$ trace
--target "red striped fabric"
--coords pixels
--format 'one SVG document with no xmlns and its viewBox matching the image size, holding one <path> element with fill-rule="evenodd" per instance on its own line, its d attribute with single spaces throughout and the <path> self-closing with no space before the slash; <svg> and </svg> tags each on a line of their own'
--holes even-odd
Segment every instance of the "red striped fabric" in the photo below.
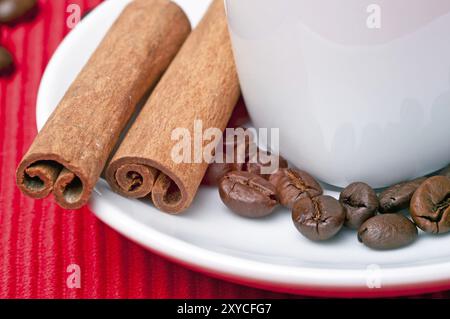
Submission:
<svg viewBox="0 0 450 319">
<path fill-rule="evenodd" d="M 66 7 L 73 3 L 78 4 L 84 13 L 99 4 L 102 0 L 39 0 L 40 11 L 35 19 L 15 26 L 0 26 L 0 44 L 8 48 L 15 56 L 17 70 L 13 75 L 0 79 L 0 273 L 0 298 L 267 298 L 282 298 L 291 296 L 258 290 L 221 281 L 183 268 L 147 251 L 126 239 L 96 219 L 87 207 L 78 211 L 66 211 L 56 206 L 52 198 L 36 201 L 24 197 L 15 186 L 15 168 L 36 135 L 35 110 L 36 97 L 40 79 L 50 57 L 69 29 L 65 22 L 67 18 Z M 81 265 L 81 289 L 68 289 L 66 267 L 72 264 Z M 432 296 L 442 297 L 450 294 L 443 293 Z"/>
</svg>

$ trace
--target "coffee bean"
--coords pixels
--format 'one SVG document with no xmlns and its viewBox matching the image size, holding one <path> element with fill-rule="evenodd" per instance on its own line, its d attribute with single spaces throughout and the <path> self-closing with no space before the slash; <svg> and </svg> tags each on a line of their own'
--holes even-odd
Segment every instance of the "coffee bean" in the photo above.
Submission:
<svg viewBox="0 0 450 319">
<path fill-rule="evenodd" d="M 418 236 L 417 227 L 407 218 L 400 214 L 383 214 L 371 218 L 362 224 L 358 232 L 358 240 L 367 246 L 373 249 L 380 250 L 396 249 L 411 244 Z"/>
<path fill-rule="evenodd" d="M 13 63 L 13 59 L 11 55 L 5 48 L 1 47 L 0 48 L 0 74 L 6 72 L 11 68 Z"/>
<path fill-rule="evenodd" d="M 37 0 L 0 0 L 0 23 L 8 23 L 13 22 L 18 19 L 22 17 L 35 7 Z"/>
<path fill-rule="evenodd" d="M 256 153 L 251 156 L 245 166 L 245 170 L 249 172 L 254 174 L 259 175 L 267 179 L 269 179 L 271 175 L 277 172 L 281 168 L 288 168 L 288 163 L 282 156 L 276 155 L 259 149 Z M 264 167 L 267 172 L 261 172 Z"/>
<path fill-rule="evenodd" d="M 270 176 L 269 180 L 276 188 L 278 197 L 281 204 L 290 209 L 292 209 L 296 201 L 305 197 L 314 197 L 322 195 L 323 191 L 318 182 L 309 174 L 303 171 L 293 169 L 283 168 Z"/>
<path fill-rule="evenodd" d="M 346 220 L 345 225 L 350 228 L 357 229 L 368 219 L 375 215 L 379 205 L 377 196 L 374 190 L 368 185 L 364 183 L 359 182 L 351 184 L 342 191 L 339 200 L 343 206 L 346 216 Z"/>
<path fill-rule="evenodd" d="M 203 179 L 202 184 L 210 186 L 217 186 L 219 183 L 222 177 L 226 175 L 228 173 L 234 171 L 242 171 L 243 165 L 244 164 L 234 163 L 215 163 L 215 162 L 210 164 L 207 170 Z"/>
<path fill-rule="evenodd" d="M 410 205 L 410 213 L 418 227 L 426 232 L 433 233 L 446 233 L 450 231 L 450 178 L 445 176 L 434 176 L 423 182 L 413 195 Z"/>
<path fill-rule="evenodd" d="M 379 209 L 380 213 L 394 213 L 406 208 L 408 208 L 412 197 L 414 193 L 417 189 L 427 178 L 423 177 L 410 181 L 397 184 L 390 187 L 386 190 L 381 193 L 379 198 L 380 204 Z"/>
<path fill-rule="evenodd" d="M 330 239 L 338 233 L 344 224 L 345 218 L 345 213 L 343 207 L 337 200 L 330 196 L 319 196 L 314 198 L 305 197 L 297 201 L 294 206 L 292 214 L 292 217 L 294 224 L 300 233 L 309 239 L 315 241 L 321 241 Z"/>
<path fill-rule="evenodd" d="M 231 131 L 226 131 L 222 140 L 216 149 L 217 153 L 215 155 L 214 161 L 209 165 L 201 184 L 212 186 L 217 186 L 221 178 L 227 173 L 233 171 L 240 171 L 244 170 L 244 164 L 248 161 L 250 146 L 251 144 L 255 150 L 256 148 L 253 141 L 252 135 L 242 135 L 242 139 L 239 139 L 235 136 L 231 134 Z M 248 129 L 240 128 L 236 128 L 243 130 L 242 133 L 245 134 Z"/>
<path fill-rule="evenodd" d="M 450 165 L 447 166 L 447 167 L 441 170 L 438 174 L 438 175 L 450 177 Z"/>
<path fill-rule="evenodd" d="M 250 218 L 258 218 L 266 216 L 273 212 L 278 203 L 276 195 L 276 190 L 274 186 L 262 177 L 246 172 L 229 172 L 221 180 L 219 184 L 219 190 L 220 196 L 225 205 L 234 212 L 242 216 Z"/>
</svg>

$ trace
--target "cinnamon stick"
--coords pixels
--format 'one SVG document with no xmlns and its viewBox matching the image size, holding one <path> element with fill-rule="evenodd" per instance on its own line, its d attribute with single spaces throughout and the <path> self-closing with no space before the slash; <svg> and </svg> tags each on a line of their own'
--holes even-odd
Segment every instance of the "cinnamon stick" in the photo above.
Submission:
<svg viewBox="0 0 450 319">
<path fill-rule="evenodd" d="M 87 202 L 94 187 L 119 136 L 135 110 L 137 104 L 149 89 L 154 86 L 175 56 L 190 32 L 190 23 L 183 11 L 175 4 L 167 0 L 135 0 L 128 5 L 113 25 L 80 73 L 70 87 L 42 130 L 36 138 L 17 169 L 17 185 L 25 194 L 34 198 L 43 198 L 53 192 L 58 204 L 64 208 L 73 209 L 79 208 Z"/>
<path fill-rule="evenodd" d="M 186 128 L 194 136 L 193 130 L 195 120 L 201 120 L 204 128 L 217 128 L 224 131 L 240 95 L 240 90 L 227 25 L 223 0 L 215 0 L 198 26 L 191 34 L 157 86 L 106 169 L 106 177 L 113 190 L 127 197 L 150 197 L 156 207 L 165 212 L 177 214 L 188 208 L 192 202 L 208 165 L 206 161 L 199 163 L 191 162 L 176 163 L 171 156 L 172 149 L 178 143 L 170 137 L 176 128 Z M 125 175 L 136 181 L 130 191 L 129 187 L 131 181 L 124 180 Z M 144 170 L 152 172 L 146 175 L 139 173 Z"/>
</svg>

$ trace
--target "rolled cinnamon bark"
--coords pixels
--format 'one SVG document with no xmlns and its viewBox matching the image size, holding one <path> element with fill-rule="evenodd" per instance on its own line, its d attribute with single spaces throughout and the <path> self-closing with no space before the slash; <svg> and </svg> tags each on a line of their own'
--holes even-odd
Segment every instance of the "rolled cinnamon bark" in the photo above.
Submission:
<svg viewBox="0 0 450 319">
<path fill-rule="evenodd" d="M 106 169 L 106 177 L 113 190 L 127 197 L 148 197 L 150 193 L 154 205 L 162 211 L 175 214 L 183 211 L 189 207 L 197 191 L 208 165 L 206 161 L 199 163 L 176 163 L 171 156 L 172 149 L 178 142 L 172 139 L 172 131 L 181 128 L 187 129 L 194 136 L 194 122 L 202 120 L 203 129 L 217 128 L 223 131 L 240 96 L 240 90 L 227 25 L 223 0 L 215 0 L 198 26 L 191 34 L 155 89 Z M 142 174 L 143 170 L 149 173 Z"/>
<path fill-rule="evenodd" d="M 64 208 L 73 209 L 79 208 L 87 202 L 94 187 L 119 136 L 135 110 L 137 104 L 149 89 L 154 86 L 175 56 L 190 33 L 190 22 L 182 10 L 175 4 L 167 0 L 135 0 L 129 4 L 115 22 L 87 63 L 70 87 L 42 130 L 36 138 L 17 169 L 17 185 L 25 194 L 34 198 L 43 198 L 53 192 L 58 204 Z"/>
</svg>

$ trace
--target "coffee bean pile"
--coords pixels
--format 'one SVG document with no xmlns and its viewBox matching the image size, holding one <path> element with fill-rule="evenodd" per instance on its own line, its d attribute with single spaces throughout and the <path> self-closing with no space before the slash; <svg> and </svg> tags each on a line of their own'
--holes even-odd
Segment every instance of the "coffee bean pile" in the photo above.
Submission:
<svg viewBox="0 0 450 319">
<path fill-rule="evenodd" d="M 12 25 L 21 22 L 22 19 L 30 15 L 37 6 L 37 0 L 0 0 L 0 25 Z M 5 75 L 9 75 L 14 70 L 13 63 L 13 58 L 11 53 L 4 47 L 0 46 L 0 76 Z"/>
<path fill-rule="evenodd" d="M 358 181 L 349 185 L 341 192 L 338 200 L 330 196 L 323 195 L 322 187 L 311 175 L 304 171 L 288 167 L 288 162 L 279 157 L 280 168 L 271 174 L 261 174 L 262 163 L 253 163 L 235 164 L 217 163 L 211 164 L 206 175 L 204 182 L 210 185 L 218 185 L 221 199 L 230 210 L 239 215 L 248 218 L 261 218 L 272 214 L 277 206 L 281 205 L 291 210 L 293 223 L 298 231 L 305 237 L 313 241 L 325 241 L 334 237 L 345 227 L 356 230 L 359 241 L 370 248 L 378 250 L 396 249 L 413 243 L 418 237 L 418 227 L 426 232 L 438 234 L 450 232 L 450 166 L 432 177 L 425 177 L 393 185 L 378 195 L 369 185 Z M 409 207 L 412 220 L 404 216 L 403 211 Z"/>
</svg>

